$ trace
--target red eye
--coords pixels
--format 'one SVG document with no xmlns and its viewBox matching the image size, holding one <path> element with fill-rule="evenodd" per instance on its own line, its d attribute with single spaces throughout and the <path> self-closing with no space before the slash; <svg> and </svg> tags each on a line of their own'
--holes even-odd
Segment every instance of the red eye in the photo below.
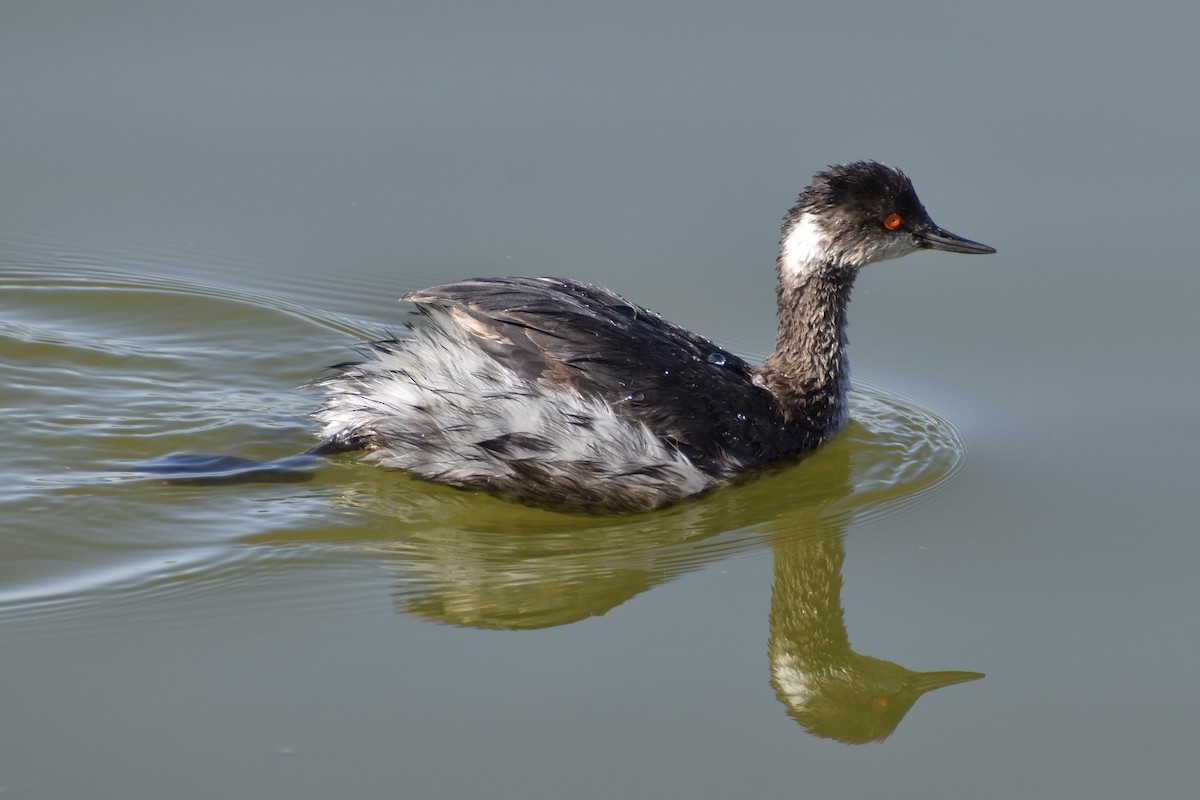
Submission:
<svg viewBox="0 0 1200 800">
<path fill-rule="evenodd" d="M 895 212 L 886 216 L 883 220 L 884 227 L 893 231 L 898 230 L 903 225 L 904 221 L 903 217 Z"/>
</svg>

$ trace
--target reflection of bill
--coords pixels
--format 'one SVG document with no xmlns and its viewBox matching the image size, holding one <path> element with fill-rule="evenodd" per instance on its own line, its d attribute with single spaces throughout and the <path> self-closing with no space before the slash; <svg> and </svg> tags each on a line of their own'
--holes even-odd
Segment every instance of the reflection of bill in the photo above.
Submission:
<svg viewBox="0 0 1200 800">
<path fill-rule="evenodd" d="M 842 565 L 845 555 L 840 532 L 828 529 L 815 535 L 782 533 L 774 537 L 774 582 L 771 603 L 769 653 L 773 687 L 791 715 L 813 734 L 855 744 L 886 739 L 921 695 L 934 689 L 984 677 L 981 673 L 960 671 L 913 672 L 897 664 L 853 652 L 844 625 L 840 594 Z"/>
<path fill-rule="evenodd" d="M 396 608 L 443 624 L 509 630 L 551 627 L 598 615 L 663 582 L 739 551 L 771 544 L 776 569 L 771 601 L 769 654 L 774 688 L 791 715 L 812 733 L 854 743 L 886 738 L 923 692 L 983 676 L 973 672 L 918 673 L 850 650 L 840 599 L 844 527 L 856 515 L 876 516 L 934 486 L 952 470 L 960 452 L 952 431 L 941 427 L 927 413 L 876 397 L 859 395 L 860 420 L 820 452 L 743 484 L 718 491 L 701 500 L 648 514 L 610 518 L 553 513 L 421 482 L 378 481 L 379 493 L 364 494 L 362 485 L 340 499 L 357 506 L 370 506 L 392 520 L 389 540 L 352 545 L 374 551 L 397 576 Z"/>
</svg>

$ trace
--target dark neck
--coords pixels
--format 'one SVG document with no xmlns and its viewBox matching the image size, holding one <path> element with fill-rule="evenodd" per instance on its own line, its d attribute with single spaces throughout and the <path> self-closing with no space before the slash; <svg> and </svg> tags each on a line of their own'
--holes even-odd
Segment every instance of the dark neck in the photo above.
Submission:
<svg viewBox="0 0 1200 800">
<path fill-rule="evenodd" d="M 795 662 L 813 665 L 842 662 L 851 651 L 840 596 L 842 585 L 842 570 L 845 554 L 840 532 L 819 526 L 801 536 L 780 536 L 774 544 L 775 560 L 770 619 L 772 655 L 787 652 Z"/>
<path fill-rule="evenodd" d="M 849 367 L 846 355 L 846 314 L 854 277 L 854 270 L 828 268 L 811 270 L 799 277 L 781 276 L 778 292 L 779 324 L 774 352 L 764 362 L 758 381 L 775 396 L 788 423 L 800 426 L 822 439 L 833 434 L 848 419 L 847 394 L 849 387 Z"/>
</svg>

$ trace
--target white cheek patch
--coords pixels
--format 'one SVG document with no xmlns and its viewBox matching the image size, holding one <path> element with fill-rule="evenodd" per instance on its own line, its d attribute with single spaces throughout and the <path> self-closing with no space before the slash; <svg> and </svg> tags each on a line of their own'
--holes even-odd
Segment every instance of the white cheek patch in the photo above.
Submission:
<svg viewBox="0 0 1200 800">
<path fill-rule="evenodd" d="M 819 224 L 815 216 L 805 212 L 792 226 L 782 244 L 781 251 L 781 266 L 785 274 L 797 277 L 805 275 L 811 268 L 811 264 L 822 261 L 827 253 L 828 237 Z"/>
<path fill-rule="evenodd" d="M 796 657 L 789 654 L 781 654 L 772 658 L 772 674 L 781 693 L 787 696 L 789 703 L 795 706 L 802 706 L 807 703 L 814 691 L 808 674 Z"/>
</svg>

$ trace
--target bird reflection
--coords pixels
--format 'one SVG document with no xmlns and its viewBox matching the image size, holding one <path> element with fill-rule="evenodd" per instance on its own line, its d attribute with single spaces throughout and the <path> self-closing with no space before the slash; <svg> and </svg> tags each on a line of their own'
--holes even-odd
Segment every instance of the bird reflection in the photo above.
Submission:
<svg viewBox="0 0 1200 800">
<path fill-rule="evenodd" d="M 774 579 L 770 617 L 769 655 L 773 688 L 790 713 L 809 733 L 849 743 L 879 742 L 889 735 L 921 695 L 934 689 L 984 677 L 981 673 L 960 671 L 915 672 L 889 661 L 858 654 L 851 649 L 844 623 L 840 596 L 842 563 L 845 555 L 841 537 L 834 531 L 812 536 L 777 536 L 774 540 Z"/>
<path fill-rule="evenodd" d="M 845 627 L 841 602 L 844 527 L 856 515 L 910 495 L 943 478 L 950 467 L 936 446 L 924 453 L 913 443 L 897 446 L 894 430 L 882 437 L 854 423 L 846 433 L 801 463 L 788 465 L 744 485 L 724 488 L 700 500 L 649 514 L 611 518 L 558 514 L 428 484 L 363 483 L 341 495 L 342 502 L 368 506 L 394 520 L 391 540 L 356 546 L 375 551 L 396 576 L 396 604 L 399 611 L 445 624 L 479 628 L 517 630 L 563 625 L 604 612 L 649 589 L 736 551 L 770 545 L 774 558 L 774 578 L 769 619 L 771 684 L 790 715 L 812 734 L 852 744 L 885 739 L 924 692 L 984 676 L 971 671 L 916 672 L 894 663 L 853 652 Z M 925 459 L 925 468 L 914 471 L 913 462 Z M 913 433 L 914 442 L 930 432 Z"/>
</svg>

